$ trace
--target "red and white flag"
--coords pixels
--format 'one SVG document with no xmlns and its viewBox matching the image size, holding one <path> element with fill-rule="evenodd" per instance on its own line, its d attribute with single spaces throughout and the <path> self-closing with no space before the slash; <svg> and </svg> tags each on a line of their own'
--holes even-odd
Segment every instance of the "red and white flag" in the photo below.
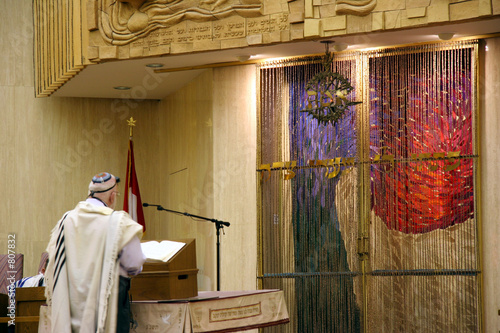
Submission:
<svg viewBox="0 0 500 333">
<path fill-rule="evenodd" d="M 133 142 L 131 138 L 129 141 L 129 146 L 127 164 L 127 168 L 125 186 L 125 194 L 123 208 L 132 218 L 134 220 L 143 226 L 144 233 L 146 230 L 144 217 L 138 182 L 136 174 L 134 157 L 133 148 Z"/>
</svg>

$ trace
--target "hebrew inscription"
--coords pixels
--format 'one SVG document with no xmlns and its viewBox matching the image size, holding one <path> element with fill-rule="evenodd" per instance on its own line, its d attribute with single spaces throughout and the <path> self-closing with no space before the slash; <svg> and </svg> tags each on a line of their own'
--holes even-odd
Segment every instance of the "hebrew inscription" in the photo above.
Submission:
<svg viewBox="0 0 500 333">
<path fill-rule="evenodd" d="M 266 17 L 251 19 L 247 19 L 247 35 L 259 34 L 285 30 L 289 28 L 288 14 L 284 14 L 272 15 L 270 17 Z"/>
<path fill-rule="evenodd" d="M 174 38 L 182 39 L 185 31 L 168 31 L 168 29 L 182 22 L 190 21 L 200 23 L 219 20 L 227 18 L 240 18 L 242 22 L 236 22 L 233 27 L 229 23 L 218 25 L 214 24 L 213 33 L 216 38 L 233 38 L 244 35 L 245 25 L 243 18 L 260 17 L 262 6 L 261 0 L 117 0 L 100 0 L 99 21 L 99 26 L 103 39 L 112 45 L 126 45 L 140 38 L 144 38 L 158 29 L 162 29 L 161 37 L 170 35 Z M 209 28 L 205 25 L 196 27 L 196 34 L 183 37 L 194 39 L 207 37 Z M 178 36 L 174 37 L 176 32 Z"/>
<path fill-rule="evenodd" d="M 148 48 L 176 43 L 197 42 L 242 38 L 248 35 L 266 33 L 288 29 L 288 14 L 277 14 L 262 18 L 245 19 L 237 16 L 212 22 L 181 22 L 173 27 L 165 28 L 160 28 L 152 32 L 143 38 L 137 39 L 129 44 L 132 47 L 137 47 Z"/>
</svg>

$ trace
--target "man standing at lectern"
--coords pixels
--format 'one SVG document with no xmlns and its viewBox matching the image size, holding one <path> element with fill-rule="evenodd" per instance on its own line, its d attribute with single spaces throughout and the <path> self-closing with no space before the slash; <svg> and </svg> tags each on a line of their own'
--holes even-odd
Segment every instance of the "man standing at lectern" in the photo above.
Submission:
<svg viewBox="0 0 500 333">
<path fill-rule="evenodd" d="M 105 172 L 94 176 L 89 185 L 88 197 L 85 201 L 79 202 L 74 209 L 66 213 L 53 229 L 47 250 L 49 254 L 49 262 L 46 272 L 48 314 L 51 322 L 52 332 L 58 333 L 75 332 L 85 333 L 104 332 L 130 332 L 130 306 L 128 296 L 130 285 L 130 276 L 139 274 L 146 259 L 141 249 L 142 226 L 137 223 L 124 211 L 114 211 L 117 199 L 119 178 Z"/>
</svg>

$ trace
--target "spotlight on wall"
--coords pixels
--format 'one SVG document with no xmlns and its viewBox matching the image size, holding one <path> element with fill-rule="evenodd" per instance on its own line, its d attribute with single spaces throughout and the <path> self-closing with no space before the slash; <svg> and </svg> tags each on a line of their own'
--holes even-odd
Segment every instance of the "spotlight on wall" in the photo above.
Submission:
<svg viewBox="0 0 500 333">
<path fill-rule="evenodd" d="M 239 55 L 235 57 L 238 59 L 237 60 L 241 62 L 242 62 L 246 61 L 250 59 L 251 55 Z"/>
<path fill-rule="evenodd" d="M 443 33 L 439 33 L 438 35 L 439 39 L 444 40 L 450 40 L 455 34 L 456 33 L 449 32 L 445 32 Z"/>
<path fill-rule="evenodd" d="M 339 52 L 343 51 L 347 49 L 349 45 L 345 43 L 335 43 L 333 46 L 334 51 Z"/>
</svg>

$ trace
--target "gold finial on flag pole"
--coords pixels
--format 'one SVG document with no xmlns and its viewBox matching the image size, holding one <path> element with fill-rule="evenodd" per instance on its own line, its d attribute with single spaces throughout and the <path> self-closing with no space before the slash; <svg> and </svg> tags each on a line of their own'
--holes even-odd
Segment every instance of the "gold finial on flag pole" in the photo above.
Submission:
<svg viewBox="0 0 500 333">
<path fill-rule="evenodd" d="M 130 127 L 130 131 L 129 133 L 131 139 L 133 135 L 133 127 L 135 127 L 136 120 L 132 119 L 134 118 L 132 116 L 128 121 L 127 119 L 128 126 Z"/>
</svg>

